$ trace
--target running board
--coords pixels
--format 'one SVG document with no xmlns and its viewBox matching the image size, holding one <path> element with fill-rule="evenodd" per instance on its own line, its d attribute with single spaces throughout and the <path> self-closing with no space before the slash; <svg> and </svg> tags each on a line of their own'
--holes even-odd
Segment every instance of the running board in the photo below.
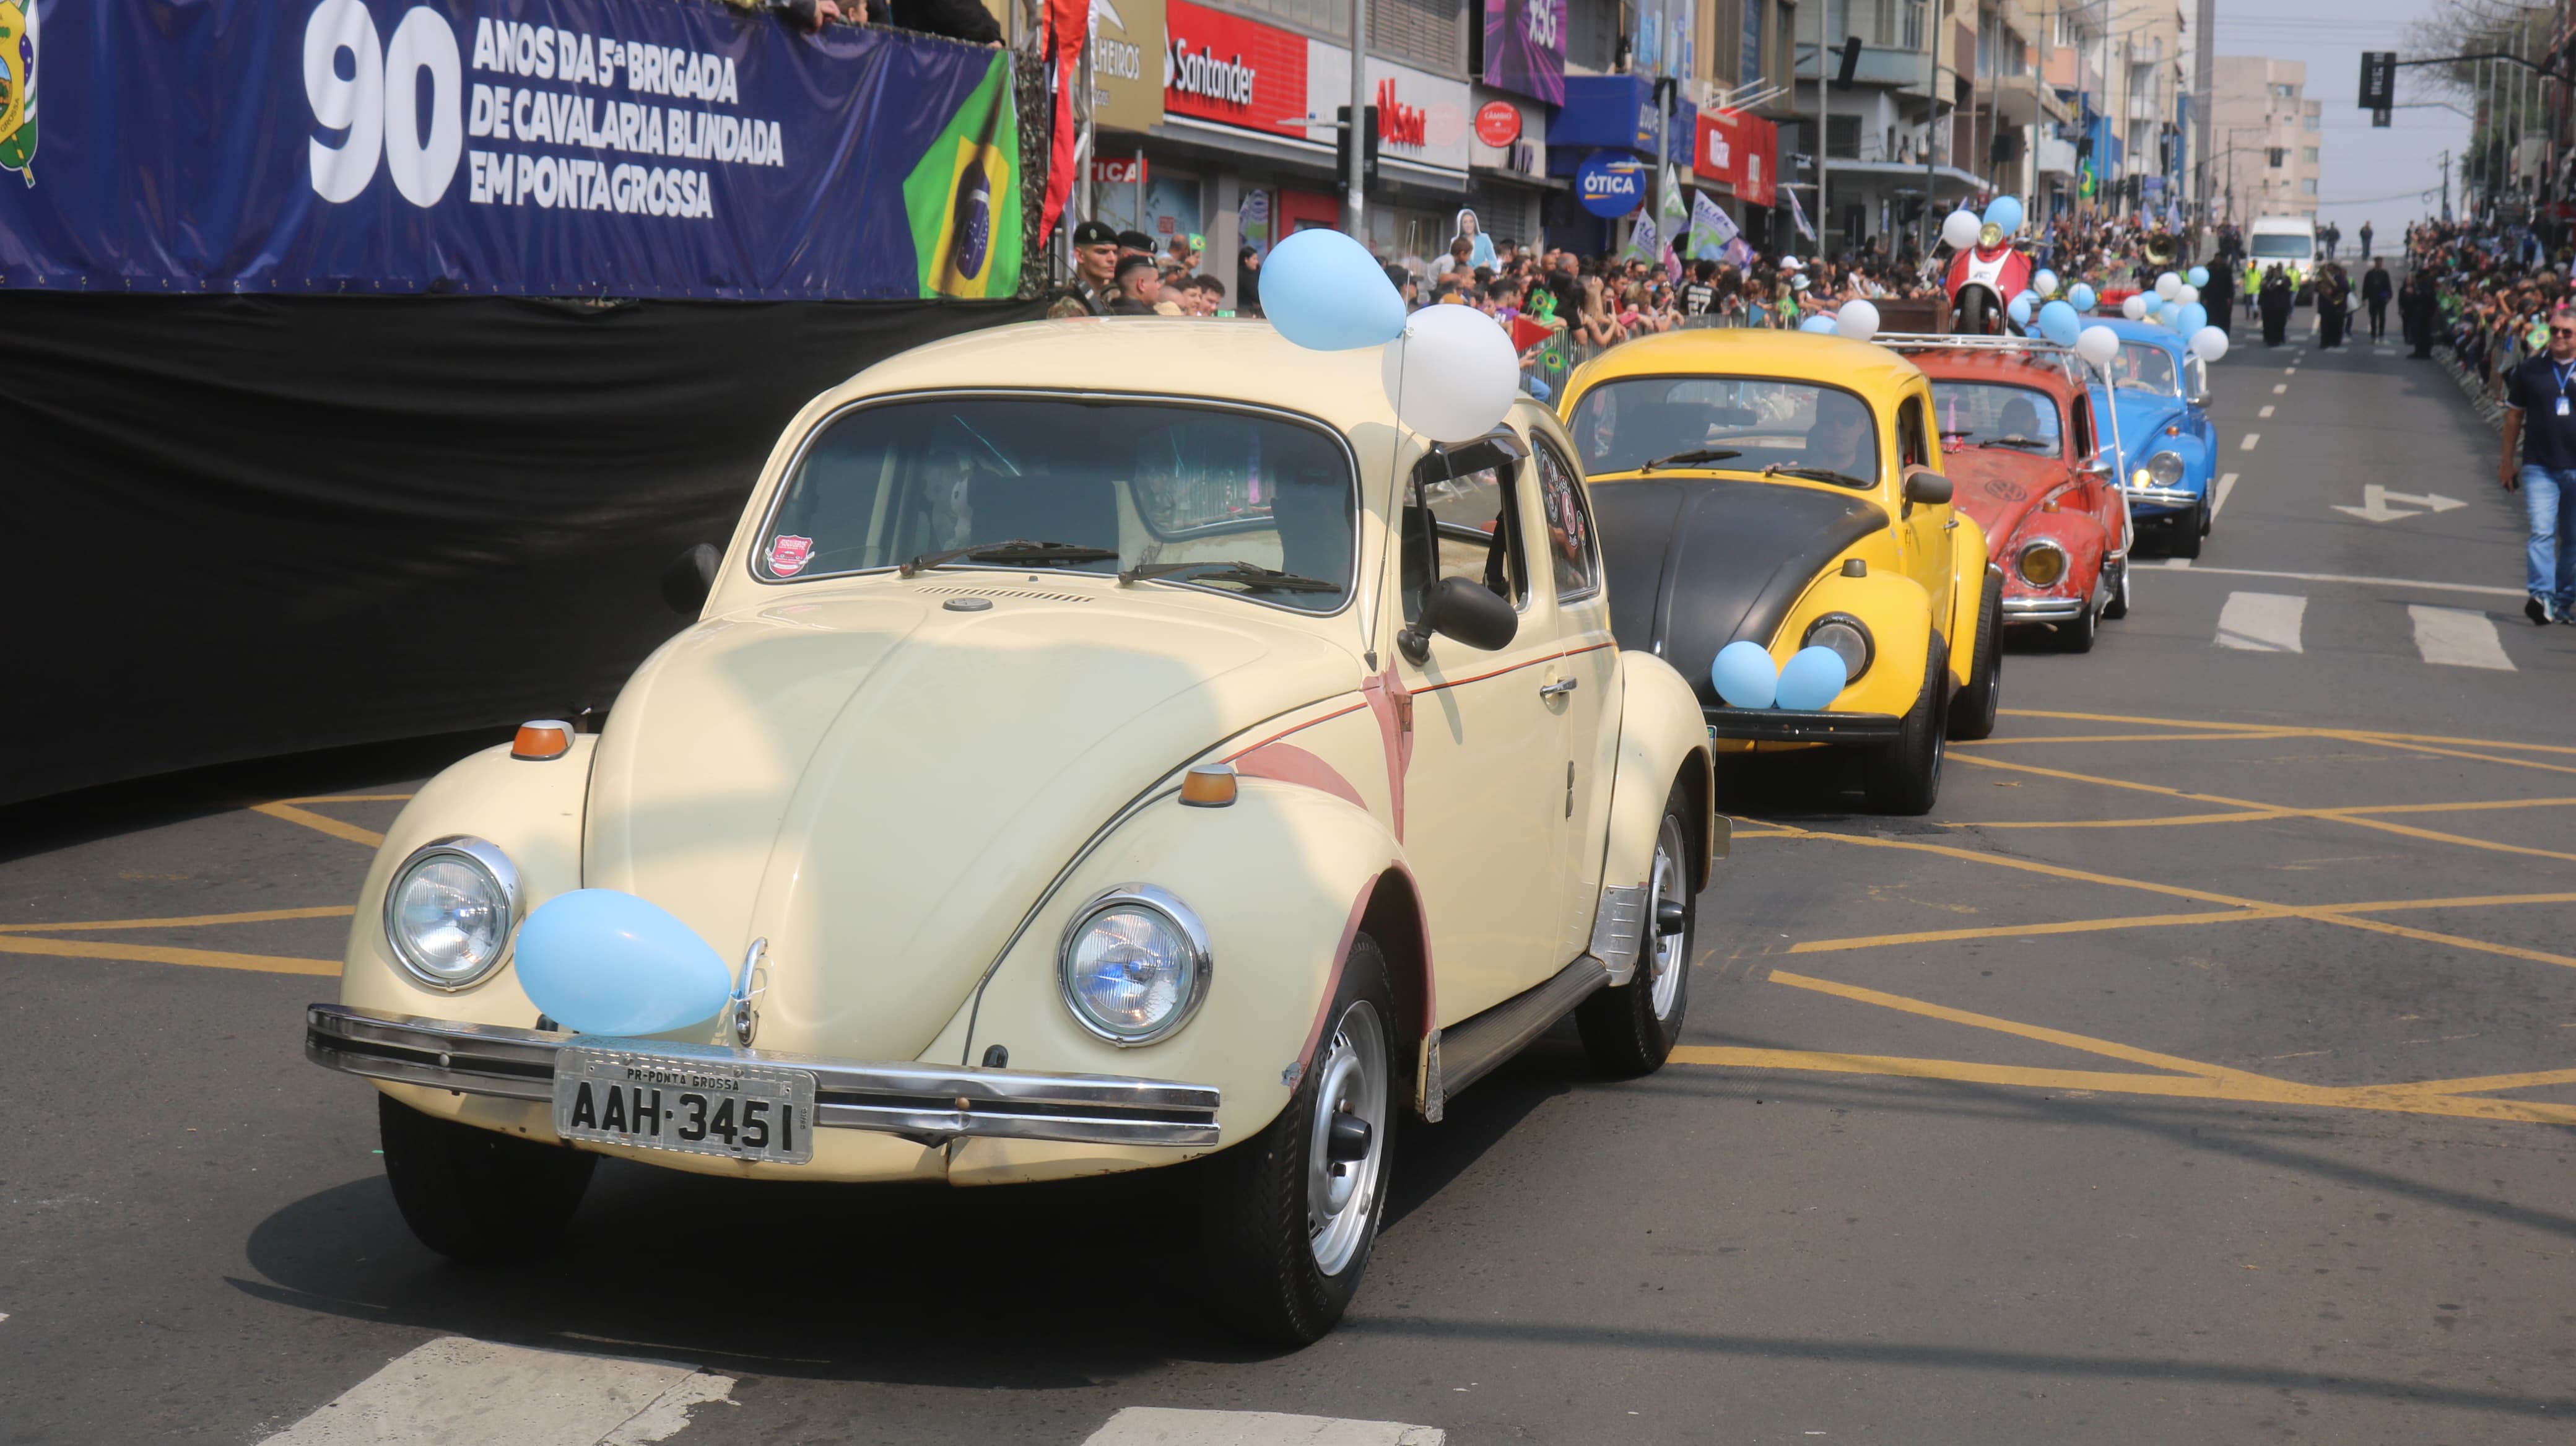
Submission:
<svg viewBox="0 0 2576 1446">
<path fill-rule="evenodd" d="M 1445 1030 L 1433 1032 L 1424 1082 L 1424 1118 L 1436 1122 L 1443 1116 L 1445 1100 L 1461 1092 L 1528 1045 L 1610 981 L 1610 971 L 1601 961 L 1587 954 L 1577 958 L 1549 980 Z"/>
</svg>

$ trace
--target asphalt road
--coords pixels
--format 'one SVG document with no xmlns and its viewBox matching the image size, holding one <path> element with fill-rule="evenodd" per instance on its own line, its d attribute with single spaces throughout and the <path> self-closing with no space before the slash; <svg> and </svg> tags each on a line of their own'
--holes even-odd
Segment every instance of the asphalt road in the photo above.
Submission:
<svg viewBox="0 0 2576 1446">
<path fill-rule="evenodd" d="M 1004 1191 L 744 1187 L 608 1164 L 559 1256 L 507 1273 L 447 1268 L 407 1237 L 380 1177 L 370 1090 L 301 1061 L 299 1013 L 336 957 L 372 835 L 462 739 L 158 781 L 0 813 L 0 1442 L 313 1441 L 1085 1442 L 1127 1407 L 1290 1413 L 1431 1427 L 1452 1442 L 2566 1442 L 2576 1430 L 2576 940 L 2576 748 L 2564 723 L 2576 632 L 2521 620 L 2519 519 L 2491 482 L 2493 437 L 2439 368 L 2365 346 L 2342 354 L 2241 347 L 2214 371 L 2227 502 L 2196 565 L 2139 567 L 2133 613 L 2080 658 L 2024 643 L 2010 655 L 1998 738 L 1955 751 L 1936 813 L 1900 823 L 1850 813 L 1822 776 L 1741 803 L 1740 842 L 1709 897 L 1683 1057 L 1644 1082 L 1601 1083 L 1551 1039 L 1405 1140 L 1395 1217 L 1352 1320 L 1298 1354 L 1249 1353 L 1208 1335 L 1184 1304 L 1190 1269 L 1150 1181 Z M 1129 1414 L 1099 1440 L 1289 1440 L 1277 1421 Z M 1316 1440 L 1438 1440 L 1352 1425 Z"/>
</svg>

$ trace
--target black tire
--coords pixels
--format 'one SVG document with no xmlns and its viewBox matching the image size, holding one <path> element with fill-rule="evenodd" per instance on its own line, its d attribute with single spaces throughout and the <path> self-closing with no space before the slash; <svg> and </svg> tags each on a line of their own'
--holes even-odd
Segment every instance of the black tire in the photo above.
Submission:
<svg viewBox="0 0 2576 1446">
<path fill-rule="evenodd" d="M 597 1163 L 598 1156 L 434 1117 L 379 1095 L 380 1134 L 387 1179 L 404 1222 L 425 1246 L 464 1264 L 492 1264 L 521 1259 L 545 1249 L 559 1237 L 577 1211 Z"/>
<path fill-rule="evenodd" d="M 1258 1134 L 1208 1159 L 1200 1179 L 1205 1282 L 1212 1311 L 1241 1333 L 1259 1342 L 1293 1347 L 1309 1344 L 1329 1333 L 1354 1299 L 1383 1221 L 1403 1089 L 1411 1078 L 1410 1053 L 1396 1049 L 1394 1000 L 1382 954 L 1368 934 L 1356 935 L 1328 1016 L 1333 1022 L 1284 1110 Z M 1328 1081 L 1338 1084 L 1336 1100 L 1370 1124 L 1369 1154 L 1346 1168 L 1359 1175 L 1342 1210 L 1362 1212 L 1346 1220 L 1339 1212 L 1319 1231 L 1310 1205 L 1332 1176 L 1316 1129 Z M 1352 1076 L 1335 1069 L 1343 1039 L 1362 1050 L 1366 1031 L 1374 1031 L 1377 1059 L 1385 1067 L 1374 1105 L 1353 1095 Z M 1349 1251 L 1329 1267 L 1319 1256 L 1328 1237 Z"/>
<path fill-rule="evenodd" d="M 1692 865 L 1698 850 L 1693 802 L 1686 788 L 1676 784 L 1659 827 L 1653 871 L 1648 881 L 1648 917 L 1635 972 L 1627 985 L 1599 990 L 1576 1009 L 1576 1020 L 1588 1059 L 1598 1072 L 1626 1079 L 1652 1073 L 1665 1063 L 1678 1040 L 1687 1009 L 1689 975 L 1695 936 L 1696 871 Z M 1678 930 L 1667 932 L 1668 908 L 1677 910 Z"/>
<path fill-rule="evenodd" d="M 2129 613 L 2128 573 L 2130 567 L 2124 557 L 2116 566 L 2117 570 L 2116 582 L 2101 611 L 2101 618 L 2106 621 L 2123 620 Z"/>
<path fill-rule="evenodd" d="M 1982 286 L 1971 286 L 1963 289 L 1954 317 L 1953 334 L 1984 335 L 1993 330 L 1992 322 L 1993 310 L 1989 293 Z"/>
<path fill-rule="evenodd" d="M 2076 619 L 2057 625 L 2055 640 L 2059 651 L 2070 654 L 2082 654 L 2091 652 L 2097 637 L 2097 614 L 2087 599 L 2084 609 Z"/>
<path fill-rule="evenodd" d="M 1923 685 L 1915 703 L 1902 720 L 1898 739 L 1872 749 L 1863 759 L 1864 796 L 1870 811 L 1889 815 L 1916 816 L 1929 812 L 1937 799 L 1944 749 L 1941 722 L 1941 685 L 1946 672 L 1946 650 L 1936 637 L 1930 650 Z"/>
<path fill-rule="evenodd" d="M 1999 573 L 1987 571 L 1975 638 L 1976 653 L 1971 676 L 1950 702 L 1946 721 L 1949 738 L 1968 741 L 1984 739 L 1992 734 L 1998 713 L 2002 662 L 2000 610 L 2002 583 Z"/>
<path fill-rule="evenodd" d="M 2201 555 L 2203 539 L 2208 531 L 2208 515 L 2204 504 L 2192 514 L 2169 525 L 2167 552 L 2170 556 L 2193 560 Z"/>
</svg>

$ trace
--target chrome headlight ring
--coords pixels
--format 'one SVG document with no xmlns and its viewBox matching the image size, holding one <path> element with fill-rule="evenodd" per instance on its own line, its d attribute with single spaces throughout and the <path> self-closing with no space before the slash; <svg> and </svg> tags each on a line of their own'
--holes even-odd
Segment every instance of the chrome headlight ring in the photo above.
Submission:
<svg viewBox="0 0 2576 1446">
<path fill-rule="evenodd" d="M 1800 647 L 1825 646 L 1841 657 L 1846 667 L 1846 686 L 1863 676 L 1874 661 L 1875 651 L 1874 635 L 1859 617 L 1843 612 L 1832 612 L 1820 616 L 1808 625 L 1801 638 Z"/>
<path fill-rule="evenodd" d="M 2151 457 L 2144 470 L 2153 485 L 2163 488 L 2170 488 L 2176 485 L 2183 479 L 2186 469 L 2183 459 L 2174 452 L 2166 451 L 2157 453 Z"/>
<path fill-rule="evenodd" d="M 383 901 L 383 927 L 388 946 L 408 974 L 421 983 L 444 992 L 461 991 L 491 977 L 506 957 L 512 936 L 525 911 L 520 875 L 507 855 L 494 844 L 472 836 L 452 835 L 433 840 L 413 851 L 393 873 Z"/>
<path fill-rule="evenodd" d="M 1212 980 L 1213 962 L 1209 935 L 1197 915 L 1169 891 L 1147 884 L 1121 884 L 1093 896 L 1075 911 L 1057 950 L 1059 988 L 1069 1012 L 1090 1033 L 1122 1048 L 1145 1046 L 1170 1037 L 1188 1023 L 1205 1001 Z"/>
<path fill-rule="evenodd" d="M 2053 586 L 2065 579 L 2070 571 L 2070 561 L 2063 547 L 2053 540 L 2041 539 L 2024 545 L 2015 556 L 2015 570 L 2024 582 L 2033 587 L 2044 588 Z"/>
</svg>

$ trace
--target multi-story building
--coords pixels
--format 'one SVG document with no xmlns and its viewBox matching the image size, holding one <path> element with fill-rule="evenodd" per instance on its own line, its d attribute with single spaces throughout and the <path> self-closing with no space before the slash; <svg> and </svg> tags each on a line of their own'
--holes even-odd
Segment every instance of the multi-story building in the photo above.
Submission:
<svg viewBox="0 0 2576 1446">
<path fill-rule="evenodd" d="M 2306 66 L 2301 62 L 2254 57 L 2220 57 L 2214 61 L 2210 150 L 2211 190 L 2218 218 L 2241 224 L 2267 216 L 2316 217 L 2319 203 L 2322 102 L 2304 96 Z"/>
</svg>

